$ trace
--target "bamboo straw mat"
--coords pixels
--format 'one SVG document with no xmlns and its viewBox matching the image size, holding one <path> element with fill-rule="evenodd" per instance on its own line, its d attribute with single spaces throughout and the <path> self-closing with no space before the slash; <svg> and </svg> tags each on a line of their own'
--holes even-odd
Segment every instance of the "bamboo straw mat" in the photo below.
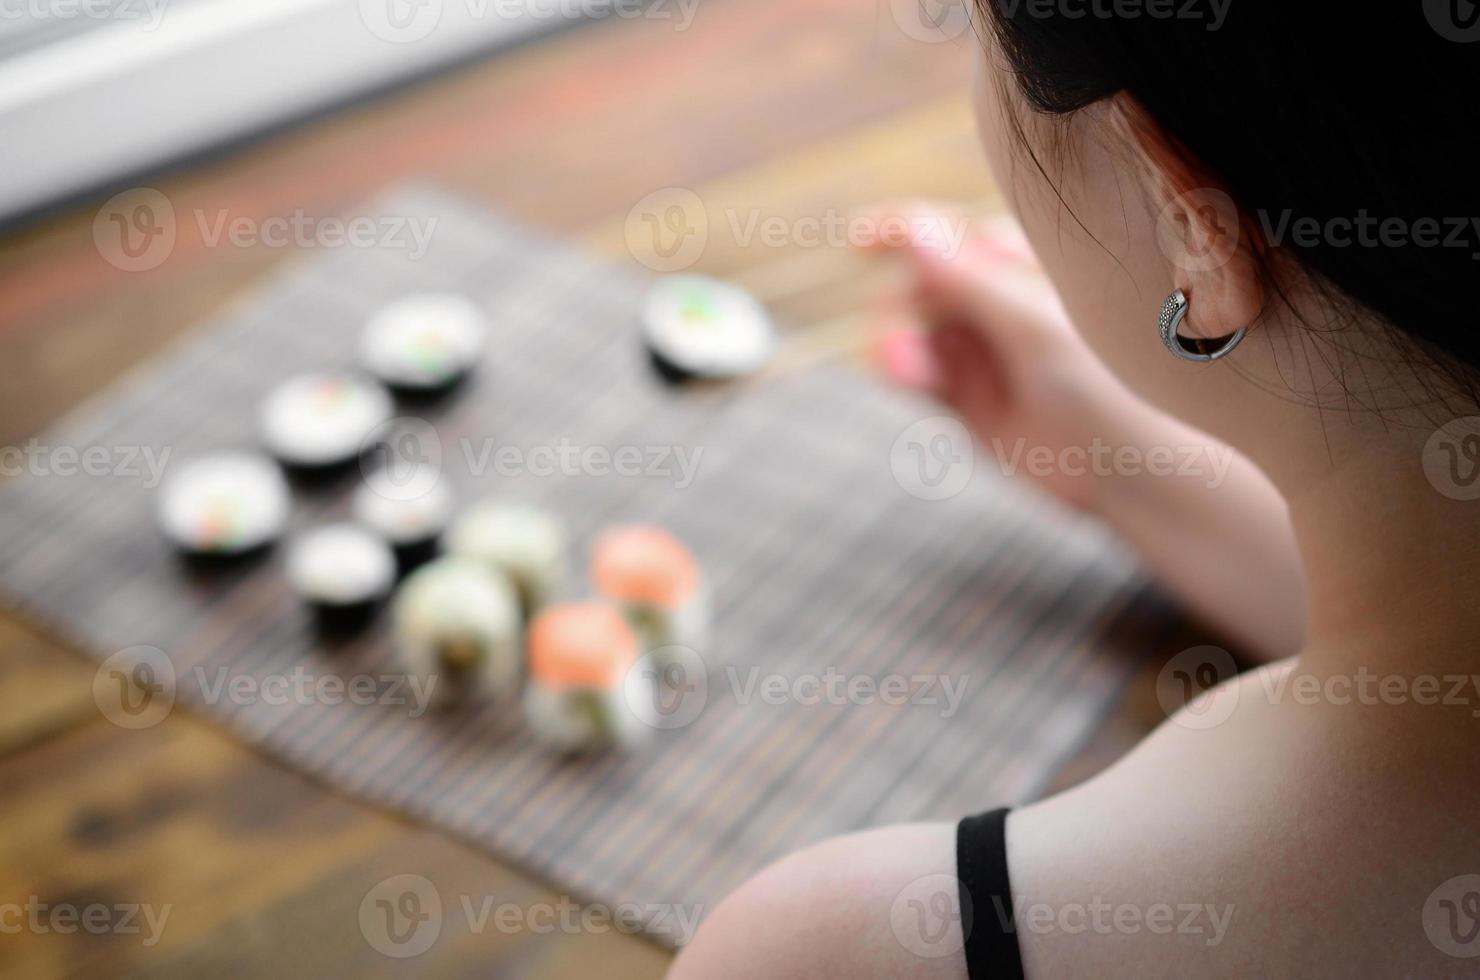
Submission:
<svg viewBox="0 0 1480 980">
<path fill-rule="evenodd" d="M 257 561 L 207 574 L 178 560 L 154 527 L 154 492 L 137 476 L 22 476 L 0 490 L 0 595 L 99 658 L 140 643 L 166 651 L 178 679 L 177 703 L 217 719 L 250 743 L 348 793 L 414 815 L 595 903 L 674 903 L 701 913 L 770 859 L 829 835 L 887 822 L 945 818 L 1033 798 L 1100 720 L 1140 661 L 1172 627 L 1172 617 L 1101 527 L 1043 504 L 980 471 L 964 491 L 946 500 L 922 500 L 902 490 L 890 462 L 899 433 L 936 410 L 850 370 L 828 365 L 734 386 L 673 387 L 658 380 L 637 340 L 636 314 L 649 279 L 630 268 L 599 263 L 430 188 L 410 187 L 378 201 L 369 214 L 436 216 L 430 252 L 414 261 L 401 249 L 344 249 L 297 260 L 253 296 L 89 402 L 40 439 L 44 446 L 168 448 L 172 465 L 204 450 L 253 446 L 256 407 L 265 390 L 295 370 L 349 365 L 360 325 L 375 307 L 415 289 L 462 291 L 489 310 L 497 331 L 475 376 L 443 402 L 401 408 L 436 428 L 445 477 L 464 500 L 490 493 L 540 503 L 562 515 L 574 534 L 568 596 L 583 595 L 585 548 L 593 532 L 614 521 L 660 521 L 691 543 L 704 567 L 715 611 L 704 709 L 684 727 L 659 730 L 638 750 L 585 757 L 559 756 L 532 740 L 509 705 L 473 703 L 412 717 L 406 705 L 207 696 L 218 678 L 395 674 L 385 617 L 350 642 L 325 642 L 283 583 L 281 546 Z M 653 475 L 534 470 L 535 448 L 636 447 Z M 334 483 L 295 490 L 294 531 L 345 515 L 356 472 Z M 908 701 L 829 695 L 828 673 L 847 681 L 904 678 Z M 664 447 L 700 454 L 690 486 L 656 461 Z M 516 447 L 532 465 L 514 471 L 475 465 L 497 447 Z M 951 715 L 943 683 L 965 692 Z"/>
</svg>

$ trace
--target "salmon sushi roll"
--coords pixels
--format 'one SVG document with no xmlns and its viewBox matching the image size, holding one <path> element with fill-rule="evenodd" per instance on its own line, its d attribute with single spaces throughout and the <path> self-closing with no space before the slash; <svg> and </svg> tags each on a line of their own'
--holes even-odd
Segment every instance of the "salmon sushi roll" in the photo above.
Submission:
<svg viewBox="0 0 1480 980">
<path fill-rule="evenodd" d="M 556 604 L 538 614 L 528 633 L 528 681 L 524 696 L 525 716 L 533 732 L 544 741 L 569 751 L 631 745 L 646 731 L 626 700 L 625 686 L 639 657 L 638 638 L 624 617 L 610 605 L 589 602 Z"/>
<path fill-rule="evenodd" d="M 451 557 L 434 560 L 407 576 L 392 604 L 392 621 L 396 654 L 407 672 L 425 678 L 436 678 L 438 700 L 454 700 L 474 693 L 494 697 L 515 694 L 521 681 L 520 617 L 515 591 L 505 579 L 475 561 Z"/>
<path fill-rule="evenodd" d="M 568 536 L 561 521 L 551 513 L 533 506 L 494 500 L 486 500 L 475 505 L 455 521 L 445 539 L 447 552 L 478 561 L 506 576 L 514 584 L 527 619 L 531 617 L 551 599 L 563 576 Z"/>
<path fill-rule="evenodd" d="M 592 573 L 595 587 L 602 596 L 618 603 L 638 634 L 645 650 L 654 651 L 667 646 L 680 646 L 700 651 L 706 643 L 709 623 L 707 591 L 697 562 L 688 548 L 666 529 L 650 525 L 635 525 L 611 529 L 598 538 L 593 548 Z"/>
</svg>

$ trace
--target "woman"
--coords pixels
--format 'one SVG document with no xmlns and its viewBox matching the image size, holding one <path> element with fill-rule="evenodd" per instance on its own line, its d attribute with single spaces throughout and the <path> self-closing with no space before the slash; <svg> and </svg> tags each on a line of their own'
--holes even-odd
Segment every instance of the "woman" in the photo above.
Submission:
<svg viewBox="0 0 1480 980">
<path fill-rule="evenodd" d="M 1227 682 L 1190 704 L 1103 775 L 1049 800 L 951 823 L 887 827 L 825 842 L 762 871 L 717 908 L 674 966 L 674 978 L 1454 975 L 1480 965 L 1480 684 L 1469 683 L 1480 662 L 1480 432 L 1474 376 L 1480 357 L 1475 315 L 1477 58 L 1462 3 L 1401 4 L 1384 13 L 1311 3 L 999 3 L 976 10 L 981 47 L 975 105 L 989 164 L 1021 223 L 1046 280 L 999 234 L 952 257 L 902 243 L 917 280 L 899 315 L 938 328 L 917 343 L 911 375 L 934 386 L 983 439 L 1064 448 L 1102 442 L 1148 453 L 1224 441 L 1242 456 L 1218 481 L 1126 473 L 1050 473 L 1044 488 L 1116 526 L 1169 588 L 1242 645 L 1280 661 Z"/>
</svg>

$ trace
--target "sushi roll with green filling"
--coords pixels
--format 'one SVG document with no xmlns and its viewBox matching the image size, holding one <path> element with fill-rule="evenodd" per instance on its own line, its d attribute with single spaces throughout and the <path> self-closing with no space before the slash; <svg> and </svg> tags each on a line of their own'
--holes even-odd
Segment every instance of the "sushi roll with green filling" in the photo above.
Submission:
<svg viewBox="0 0 1480 980">
<path fill-rule="evenodd" d="M 473 368 L 482 352 L 488 330 L 485 314 L 466 297 L 449 293 L 417 293 L 400 298 L 376 312 L 366 323 L 360 341 L 361 364 L 385 385 L 402 392 L 436 392 L 453 386 Z"/>
<path fill-rule="evenodd" d="M 697 562 L 687 547 L 666 529 L 649 525 L 634 525 L 609 529 L 595 541 L 592 558 L 592 575 L 596 589 L 603 596 L 619 604 L 636 629 L 645 651 L 659 652 L 663 647 L 678 646 L 701 652 L 706 644 L 709 624 L 708 597 Z"/>
<path fill-rule="evenodd" d="M 551 599 L 563 576 L 568 538 L 562 522 L 552 514 L 536 507 L 487 499 L 473 506 L 454 523 L 445 538 L 448 553 L 476 560 L 508 577 L 517 590 L 526 618 L 530 618 Z"/>
<path fill-rule="evenodd" d="M 628 623 L 615 609 L 601 603 L 567 603 L 550 606 L 536 617 L 528 633 L 528 680 L 524 696 L 524 712 L 530 728 L 541 740 L 560 748 L 572 751 L 632 745 L 647 731 L 628 703 L 625 686 L 639 655 L 637 638 Z"/>
<path fill-rule="evenodd" d="M 347 632 L 365 625 L 394 584 L 396 571 L 394 555 L 382 540 L 364 528 L 347 522 L 323 526 L 308 532 L 294 541 L 286 558 L 286 575 L 289 585 L 316 613 L 320 626 L 331 632 Z"/>
<path fill-rule="evenodd" d="M 407 577 L 392 603 L 393 637 L 398 658 L 408 672 L 424 678 L 436 678 L 438 699 L 453 700 L 469 695 L 497 697 L 515 694 L 521 679 L 520 616 L 514 591 L 506 580 L 477 562 L 451 556 L 428 563 Z"/>
<path fill-rule="evenodd" d="M 742 289 L 708 277 L 692 275 L 674 275 L 657 280 L 649 291 L 642 312 L 643 338 L 655 366 L 662 376 L 672 381 L 729 378 L 756 372 L 770 360 L 776 345 L 775 329 L 766 310 L 756 299 Z"/>
<path fill-rule="evenodd" d="M 196 556 L 237 556 L 260 550 L 280 536 L 286 524 L 290 503 L 289 488 L 278 467 L 270 460 L 256 453 L 220 452 L 193 459 L 172 474 L 162 488 L 158 503 L 158 520 L 166 536 L 185 553 Z"/>
</svg>

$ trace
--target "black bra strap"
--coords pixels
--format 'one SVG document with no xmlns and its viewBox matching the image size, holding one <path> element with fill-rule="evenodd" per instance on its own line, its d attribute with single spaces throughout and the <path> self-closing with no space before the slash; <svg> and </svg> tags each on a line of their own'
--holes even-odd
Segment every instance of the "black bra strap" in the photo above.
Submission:
<svg viewBox="0 0 1480 980">
<path fill-rule="evenodd" d="M 973 980 L 1019 980 L 1024 975 L 1015 922 L 1006 851 L 1005 831 L 1008 808 L 962 819 L 957 828 L 957 861 L 968 976 Z"/>
</svg>

